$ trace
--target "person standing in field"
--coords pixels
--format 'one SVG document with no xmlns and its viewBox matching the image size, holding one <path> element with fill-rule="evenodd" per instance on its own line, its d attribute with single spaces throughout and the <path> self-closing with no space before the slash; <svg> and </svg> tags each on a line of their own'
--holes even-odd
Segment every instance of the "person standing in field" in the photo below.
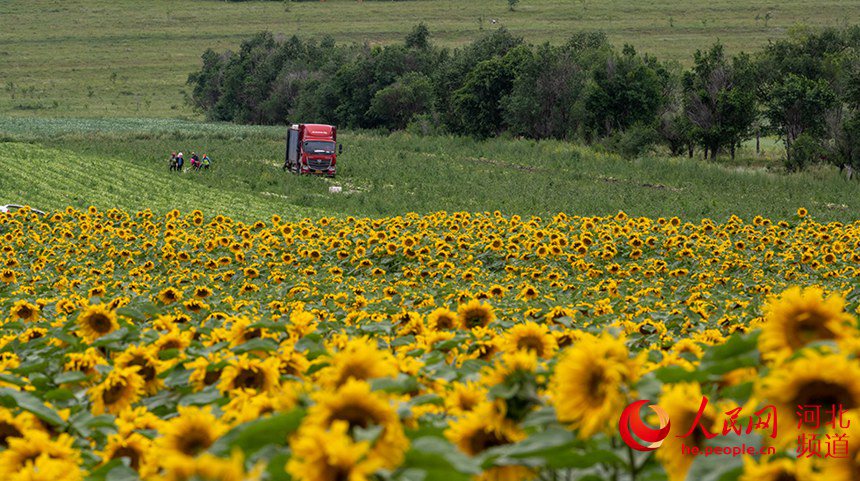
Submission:
<svg viewBox="0 0 860 481">
<path fill-rule="evenodd" d="M 207 154 L 204 153 L 202 158 L 201 160 L 201 164 L 203 169 L 206 170 L 208 169 L 211 163 L 210 159 Z"/>
<path fill-rule="evenodd" d="M 174 172 L 177 168 L 177 156 L 176 152 L 172 152 L 169 161 L 169 170 Z"/>
<path fill-rule="evenodd" d="M 177 171 L 182 172 L 184 162 L 183 153 L 181 152 L 180 151 L 177 157 Z"/>
</svg>

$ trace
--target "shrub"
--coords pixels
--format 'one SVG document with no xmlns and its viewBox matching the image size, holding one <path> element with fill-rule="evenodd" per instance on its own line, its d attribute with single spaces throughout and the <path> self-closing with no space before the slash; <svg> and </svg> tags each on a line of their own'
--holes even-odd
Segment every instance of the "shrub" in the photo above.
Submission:
<svg viewBox="0 0 860 481">
<path fill-rule="evenodd" d="M 804 133 L 799 135 L 793 143 L 789 147 L 784 161 L 786 168 L 790 171 L 800 171 L 809 166 L 820 161 L 824 153 L 823 148 L 819 142 L 811 134 Z"/>
</svg>

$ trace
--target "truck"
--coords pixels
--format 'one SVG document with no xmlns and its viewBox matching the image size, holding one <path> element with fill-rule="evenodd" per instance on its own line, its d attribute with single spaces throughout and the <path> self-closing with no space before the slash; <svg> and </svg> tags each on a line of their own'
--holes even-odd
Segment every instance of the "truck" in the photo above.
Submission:
<svg viewBox="0 0 860 481">
<path fill-rule="evenodd" d="M 288 170 L 296 174 L 319 174 L 334 177 L 336 173 L 337 154 L 342 152 L 343 146 L 336 143 L 336 127 L 322 124 L 293 124 L 288 127 L 286 138 L 286 147 L 285 162 L 283 168 L 284 172 Z"/>
</svg>

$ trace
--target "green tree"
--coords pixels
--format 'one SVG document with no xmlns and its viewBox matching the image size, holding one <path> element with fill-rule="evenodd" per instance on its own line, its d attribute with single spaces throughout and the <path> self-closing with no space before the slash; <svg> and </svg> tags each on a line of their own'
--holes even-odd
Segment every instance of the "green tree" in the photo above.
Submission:
<svg viewBox="0 0 860 481">
<path fill-rule="evenodd" d="M 523 45 L 508 51 L 504 57 L 496 57 L 480 62 L 469 73 L 463 86 L 452 94 L 451 102 L 455 118 L 452 126 L 455 132 L 480 138 L 486 138 L 498 134 L 504 130 L 504 122 L 502 106 L 504 99 L 511 91 L 514 80 L 519 74 L 532 55 L 530 49 Z"/>
<path fill-rule="evenodd" d="M 412 118 L 417 114 L 427 113 L 430 109 L 432 104 L 432 85 L 428 77 L 418 72 L 408 72 L 392 84 L 376 92 L 372 99 L 368 115 L 376 124 L 384 126 L 392 130 L 404 129 Z"/>
<path fill-rule="evenodd" d="M 766 115 L 772 126 L 782 138 L 790 155 L 791 145 L 803 134 L 807 134 L 810 138 L 819 139 L 825 131 L 825 115 L 828 110 L 836 105 L 837 98 L 825 79 L 812 80 L 806 77 L 794 74 L 789 74 L 785 78 L 772 86 L 768 95 L 766 106 Z"/>
<path fill-rule="evenodd" d="M 440 64 L 431 75 L 434 86 L 434 96 L 443 121 L 448 129 L 455 132 L 463 131 L 460 121 L 460 112 L 456 110 L 452 95 L 464 86 L 467 78 L 471 73 L 481 62 L 503 56 L 510 50 L 519 45 L 524 44 L 522 38 L 515 37 L 503 27 L 481 37 L 472 43 L 449 54 L 441 54 Z"/>
<path fill-rule="evenodd" d="M 692 128 L 692 135 L 703 148 L 706 156 L 710 153 L 710 159 L 715 159 L 720 151 L 728 146 L 734 158 L 735 146 L 752 134 L 751 128 L 757 116 L 757 105 L 755 85 L 756 79 L 756 69 L 749 56 L 742 54 L 731 59 L 726 58 L 721 44 L 715 44 L 707 52 L 697 51 L 694 55 L 694 64 L 692 69 L 684 74 L 683 82 L 684 98 L 684 111 Z"/>
<path fill-rule="evenodd" d="M 424 50 L 428 49 L 430 46 L 429 40 L 430 34 L 428 27 L 422 22 L 412 28 L 414 29 L 406 36 L 405 45 L 408 48 L 414 48 Z"/>
<path fill-rule="evenodd" d="M 586 120 L 589 130 L 598 136 L 608 136 L 618 131 L 624 130 L 635 124 L 652 125 L 656 123 L 657 115 L 668 100 L 665 95 L 665 87 L 668 82 L 668 73 L 654 58 L 638 56 L 633 48 L 627 45 L 621 54 L 611 53 L 602 64 L 595 67 L 592 73 L 592 77 L 586 88 L 585 97 Z"/>
</svg>

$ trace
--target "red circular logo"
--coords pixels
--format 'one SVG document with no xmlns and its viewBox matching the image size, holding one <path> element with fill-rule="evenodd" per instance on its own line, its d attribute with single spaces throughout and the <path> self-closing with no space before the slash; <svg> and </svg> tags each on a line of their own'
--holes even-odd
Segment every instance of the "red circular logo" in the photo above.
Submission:
<svg viewBox="0 0 860 481">
<path fill-rule="evenodd" d="M 652 404 L 648 407 L 657 414 L 660 425 L 659 429 L 655 429 L 650 427 L 645 424 L 640 415 L 641 407 L 649 403 L 649 400 L 639 400 L 627 406 L 622 413 L 619 424 L 619 432 L 624 442 L 633 449 L 639 451 L 652 451 L 661 446 L 664 439 L 668 436 L 670 428 L 670 421 L 668 415 L 662 408 L 657 405 Z M 631 435 L 634 434 L 639 439 L 650 444 L 644 446 Z"/>
</svg>

